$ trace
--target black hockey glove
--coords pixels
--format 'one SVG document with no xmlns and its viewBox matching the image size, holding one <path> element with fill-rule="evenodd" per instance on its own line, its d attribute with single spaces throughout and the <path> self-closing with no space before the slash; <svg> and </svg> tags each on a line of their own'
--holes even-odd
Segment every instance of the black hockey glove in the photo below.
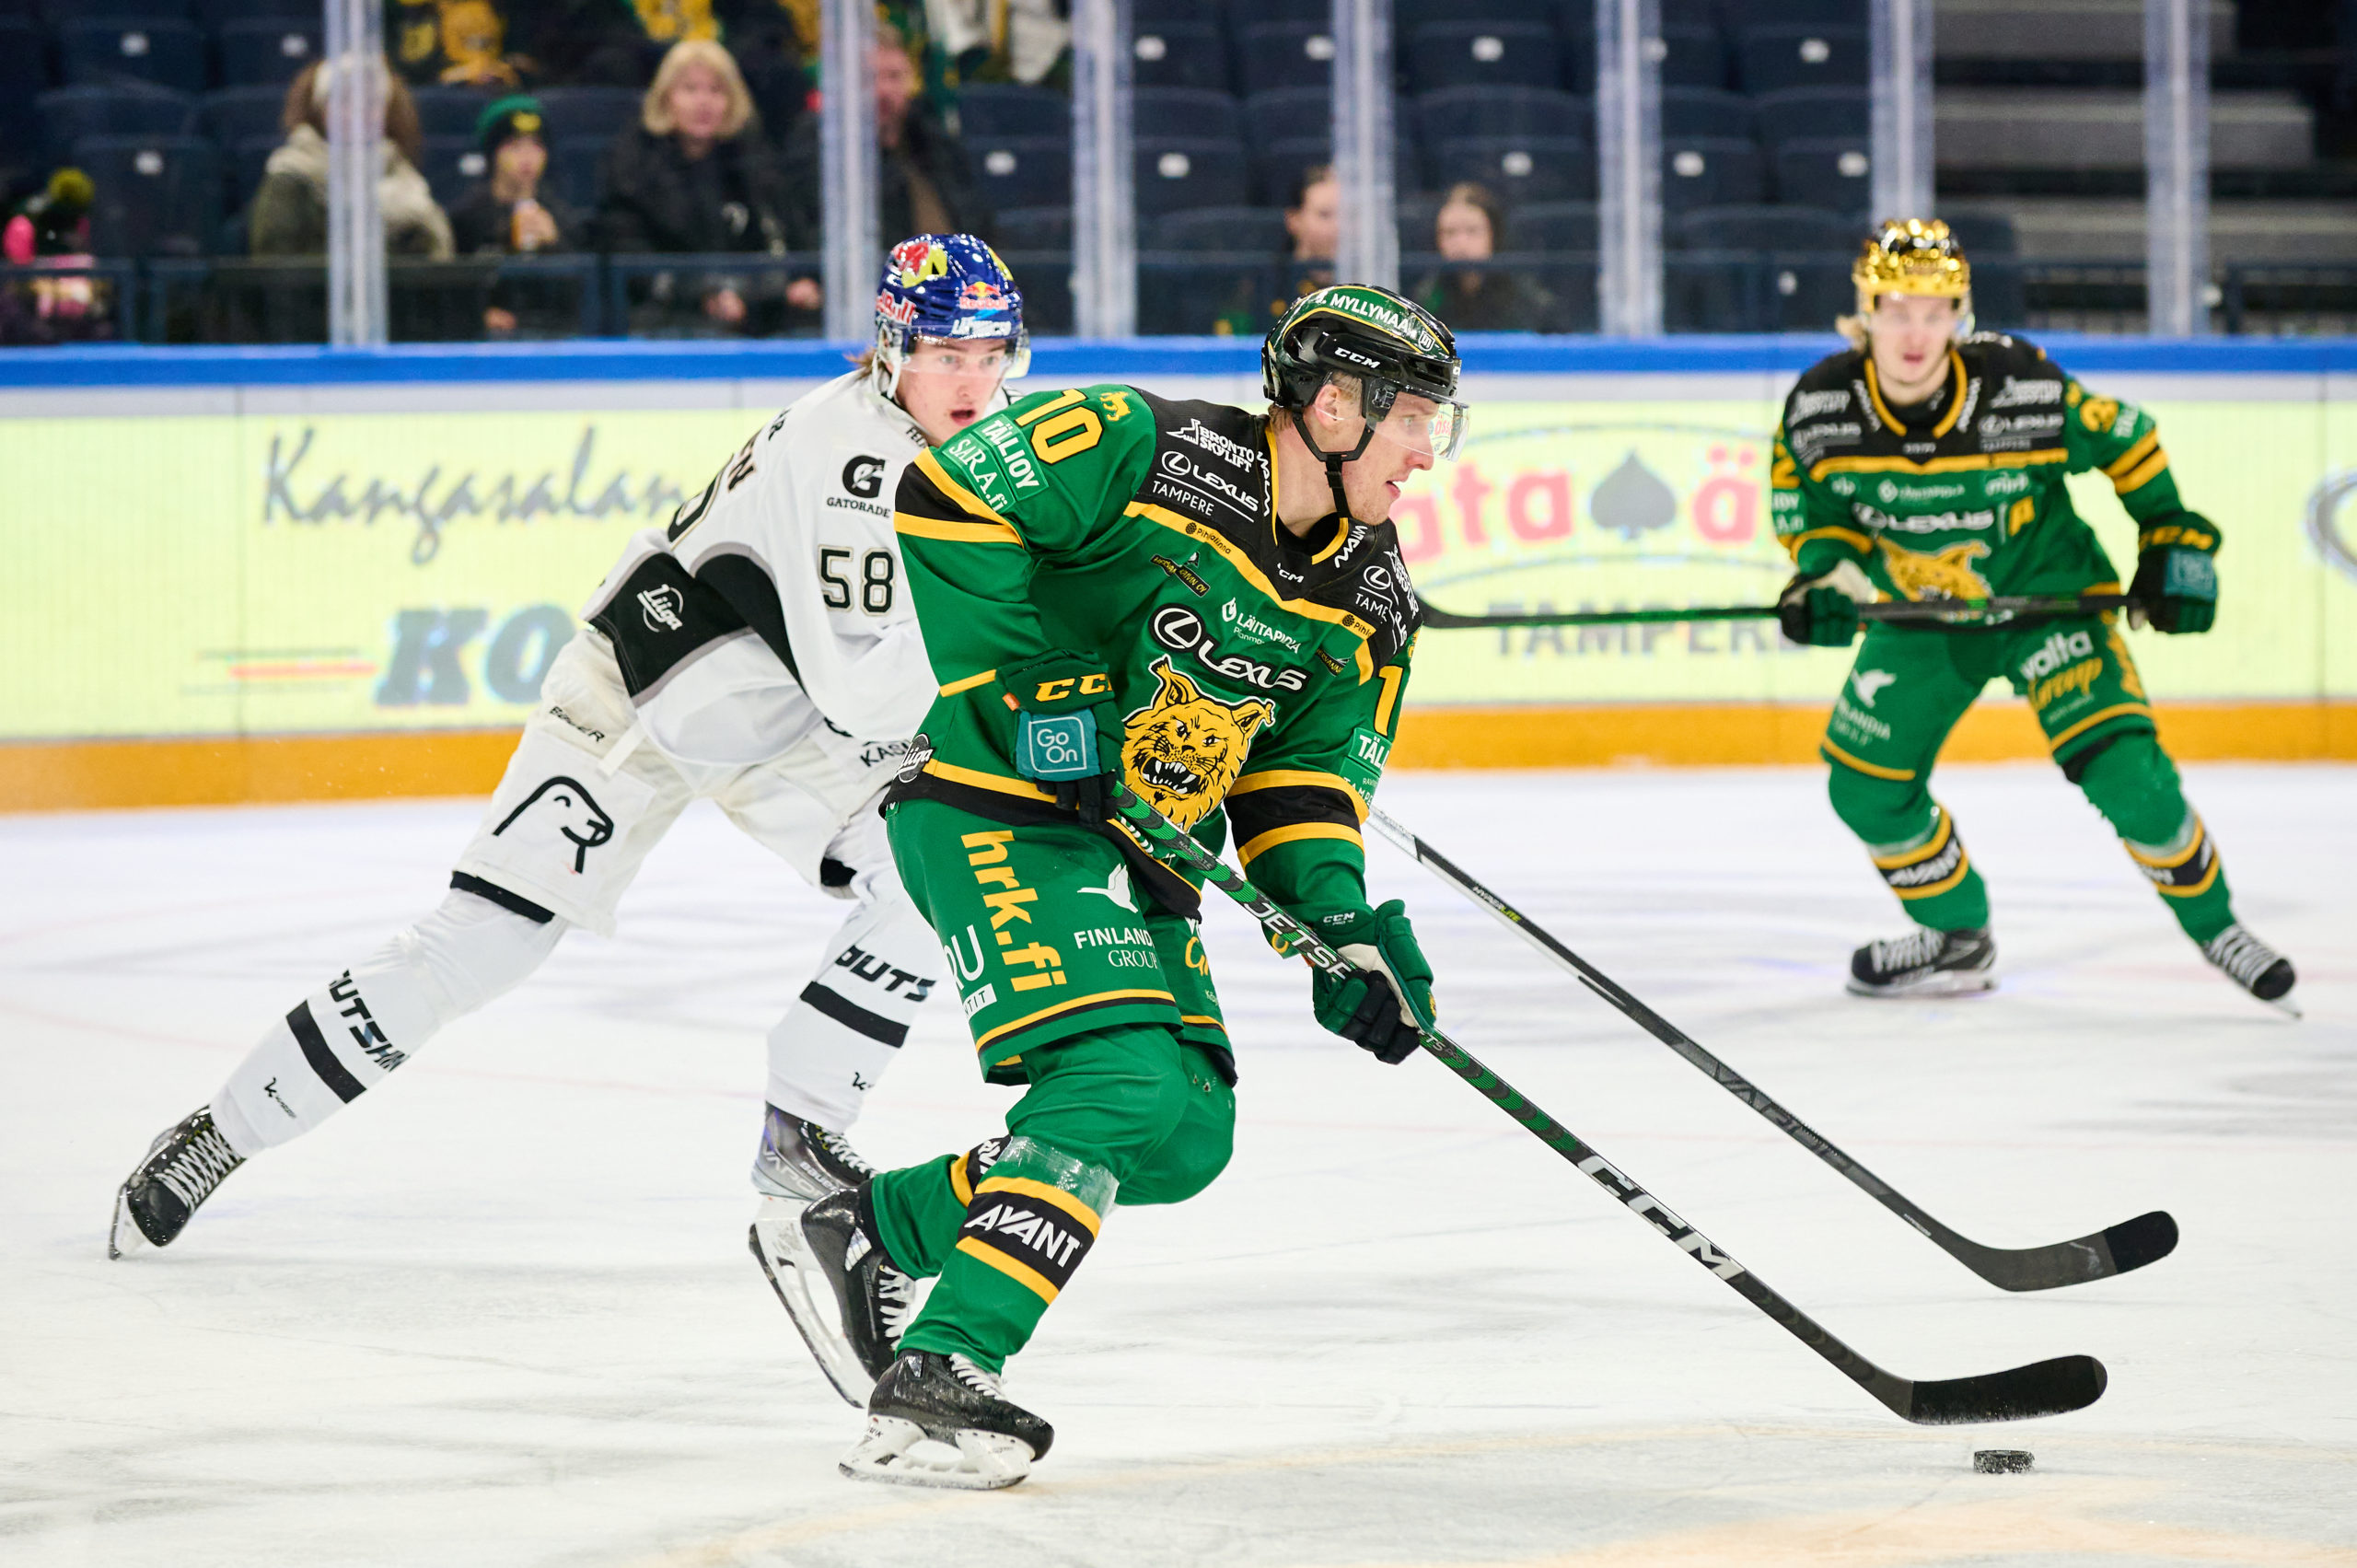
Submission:
<svg viewBox="0 0 2357 1568">
<path fill-rule="evenodd" d="M 2165 633 L 2197 633 L 2208 632 L 2214 622 L 2218 587 L 2213 557 L 2218 540 L 2216 530 L 2197 514 L 2187 513 L 2183 521 L 2142 529 L 2142 546 L 2130 590 L 2131 625 L 2150 624 Z"/>
<path fill-rule="evenodd" d="M 1352 975 L 1339 979 L 1318 970 L 1313 973 L 1313 1007 L 1320 1025 L 1355 1043 L 1387 1064 L 1399 1064 L 1418 1049 L 1422 1028 L 1434 1024 L 1433 971 L 1416 941 L 1401 900 L 1393 900 L 1377 908 L 1328 917 L 1318 924 L 1320 936 L 1357 968 Z"/>
<path fill-rule="evenodd" d="M 1791 642 L 1817 646 L 1844 647 L 1855 638 L 1860 625 L 1857 604 L 1874 600 L 1877 595 L 1870 581 L 1853 562 L 1845 561 L 1822 575 L 1797 574 L 1787 585 L 1777 601 L 1778 621 L 1784 636 Z"/>
<path fill-rule="evenodd" d="M 1018 718 L 1016 763 L 1021 775 L 1053 786 L 1059 807 L 1076 811 L 1083 822 L 1095 826 L 1106 820 L 1109 777 L 1119 776 L 1120 732 L 1112 706 L 1112 680 L 1102 660 L 1086 653 L 1060 649 L 999 668 L 998 679 Z"/>
</svg>

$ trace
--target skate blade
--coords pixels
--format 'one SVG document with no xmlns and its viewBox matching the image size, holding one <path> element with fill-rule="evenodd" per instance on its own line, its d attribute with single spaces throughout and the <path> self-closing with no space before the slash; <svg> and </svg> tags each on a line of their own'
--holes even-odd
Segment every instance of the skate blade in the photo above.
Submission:
<svg viewBox="0 0 2357 1568">
<path fill-rule="evenodd" d="M 958 1490 L 999 1490 L 1016 1484 L 1027 1477 L 1034 1455 L 1028 1446 L 1005 1434 L 959 1428 L 946 1441 L 930 1436 L 918 1425 L 902 1418 L 870 1415 L 866 1434 L 837 1467 L 846 1478 L 887 1483 Z"/>
<path fill-rule="evenodd" d="M 807 1201 L 768 1197 L 749 1230 L 748 1244 L 823 1375 L 847 1404 L 864 1410 L 876 1386 L 835 1326 L 839 1312 L 832 1289 L 826 1285 L 798 1223 Z"/>
<path fill-rule="evenodd" d="M 112 1261 L 152 1249 L 153 1244 L 148 1241 L 129 1211 L 127 1187 L 119 1190 L 108 1237 L 107 1256 Z"/>
<path fill-rule="evenodd" d="M 1926 976 L 1917 980 L 1887 986 L 1870 986 L 1852 978 L 1844 984 L 1848 994 L 1876 999 L 1933 997 L 1979 994 L 1997 990 L 1998 979 L 1991 971 L 1949 971 Z"/>
<path fill-rule="evenodd" d="M 2256 998 L 2273 1010 L 2294 1020 L 2304 1019 L 2304 1013 L 2293 1000 L 2293 993 L 2287 993 L 2285 996 L 2272 1000 Z"/>
</svg>

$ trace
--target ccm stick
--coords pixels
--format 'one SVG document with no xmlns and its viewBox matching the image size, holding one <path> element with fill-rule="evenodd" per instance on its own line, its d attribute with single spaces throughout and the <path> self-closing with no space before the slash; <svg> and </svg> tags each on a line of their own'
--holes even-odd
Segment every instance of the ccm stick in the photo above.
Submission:
<svg viewBox="0 0 2357 1568">
<path fill-rule="evenodd" d="M 1680 1031 L 1401 824 L 1380 810 L 1370 809 L 1368 822 L 1388 841 L 1502 921 L 1596 994 L 1985 1280 L 2010 1292 L 2038 1291 L 2108 1277 L 2145 1266 L 2168 1255 L 2177 1244 L 2178 1229 L 2170 1214 L 2157 1210 L 2076 1239 L 2021 1250 L 1991 1248 L 1965 1237 L 1929 1214 L 1709 1051 Z"/>
<path fill-rule="evenodd" d="M 1922 1425 L 2029 1419 L 2077 1411 L 2098 1400 L 2107 1382 L 2104 1366 L 2090 1355 L 2069 1355 L 1986 1375 L 1919 1383 L 1889 1373 L 1845 1345 L 1439 1030 L 1423 1030 L 1422 1047 L 1605 1191 L 1896 1414 Z M 1330 975 L 1355 973 L 1353 966 L 1215 855 L 1152 808 L 1125 784 L 1109 780 L 1108 802 L 1115 815 L 1160 859 L 1193 871 L 1243 906 L 1284 949 Z"/>
<path fill-rule="evenodd" d="M 1421 606 L 1422 623 L 1437 630 L 1562 627 L 1772 619 L 1779 613 L 1775 606 L 1740 606 L 1517 613 L 1469 614 L 1447 611 L 1425 603 Z M 1861 621 L 1905 623 L 1945 623 L 1965 616 L 1999 616 L 2010 619 L 2049 619 L 2104 613 L 2131 607 L 2126 595 L 2009 597 L 1978 599 L 1871 602 L 1858 606 Z"/>
</svg>

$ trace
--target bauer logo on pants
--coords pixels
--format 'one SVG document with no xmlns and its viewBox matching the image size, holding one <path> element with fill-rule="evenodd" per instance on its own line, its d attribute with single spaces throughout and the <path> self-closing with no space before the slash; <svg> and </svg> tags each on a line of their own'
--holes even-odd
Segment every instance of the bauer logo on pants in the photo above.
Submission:
<svg viewBox="0 0 2357 1568">
<path fill-rule="evenodd" d="M 577 780 L 560 774 L 542 783 L 493 830 L 493 837 L 502 836 L 520 819 L 539 807 L 542 816 L 553 816 L 556 830 L 575 846 L 574 873 L 582 874 L 588 851 L 610 842 L 614 829 L 613 819 Z"/>
</svg>

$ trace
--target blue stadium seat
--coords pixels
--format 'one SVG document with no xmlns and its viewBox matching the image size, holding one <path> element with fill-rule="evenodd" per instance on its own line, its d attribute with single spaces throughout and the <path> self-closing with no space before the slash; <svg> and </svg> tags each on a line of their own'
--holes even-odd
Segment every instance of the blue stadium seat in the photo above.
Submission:
<svg viewBox="0 0 2357 1568">
<path fill-rule="evenodd" d="M 1394 0 L 1393 23 L 1396 33 L 1404 38 L 1424 22 L 1466 20 L 1491 23 L 1527 23 L 1556 29 L 1561 10 L 1559 0 Z M 1587 10 L 1587 26 L 1594 28 L 1593 4 Z"/>
<path fill-rule="evenodd" d="M 1665 212 L 1681 212 L 1700 207 L 1759 204 L 1768 198 L 1765 163 L 1757 144 L 1747 139 L 1695 137 L 1664 138 L 1661 188 Z"/>
<path fill-rule="evenodd" d="M 1973 301 L 1978 322 L 1983 328 L 2013 329 L 2026 325 L 2026 279 L 2018 257 L 2018 240 L 2012 219 L 1999 213 L 1943 213 L 1943 216 L 1974 263 Z"/>
<path fill-rule="evenodd" d="M 1698 87 L 1666 87 L 1661 94 L 1662 134 L 1666 137 L 1695 136 L 1756 138 L 1757 120 L 1751 102 L 1743 96 L 1721 90 Z"/>
<path fill-rule="evenodd" d="M 1439 192 L 1397 192 L 1395 199 L 1395 224 L 1399 253 L 1403 256 L 1429 251 L 1435 247 L 1435 216 L 1445 199 Z"/>
<path fill-rule="evenodd" d="M 1439 143 L 1431 149 L 1434 183 L 1437 189 L 1466 180 L 1484 184 L 1513 207 L 1529 202 L 1594 201 L 1596 177 L 1595 156 L 1590 143 L 1583 138 L 1533 137 L 1463 138 Z"/>
<path fill-rule="evenodd" d="M 92 215 L 92 243 L 95 253 L 110 257 L 155 256 L 204 255 L 218 227 L 222 183 L 217 152 L 211 142 L 199 137 L 95 137 L 83 138 L 71 150 L 72 160 L 90 176 L 97 192 Z"/>
<path fill-rule="evenodd" d="M 166 17 L 138 17 L 122 19 L 76 19 L 61 24 L 56 31 L 64 77 L 69 84 L 108 85 L 145 82 L 183 93 L 199 93 L 207 86 L 203 38 L 192 22 Z"/>
<path fill-rule="evenodd" d="M 2016 256 L 2019 250 L 2017 233 L 2013 219 L 2003 213 L 1947 213 L 1941 215 L 1948 224 L 1952 234 L 1972 259 Z"/>
<path fill-rule="evenodd" d="M 1422 23 L 1406 37 L 1402 49 L 1412 90 L 1419 94 L 1456 87 L 1499 86 L 1553 88 L 1562 85 L 1562 60 L 1554 29 L 1533 23 L 1493 23 L 1460 20 Z"/>
<path fill-rule="evenodd" d="M 1747 28 L 1737 39 L 1738 74 L 1745 91 L 1757 95 L 1804 87 L 1864 87 L 1868 75 L 1867 38 L 1864 29 L 1780 25 Z"/>
<path fill-rule="evenodd" d="M 1248 96 L 1286 87 L 1330 87 L 1334 44 L 1329 29 L 1324 22 L 1287 21 L 1276 22 L 1252 21 L 1238 28 L 1236 40 L 1239 81 Z"/>
<path fill-rule="evenodd" d="M 321 55 L 321 26 L 319 21 L 288 17 L 225 23 L 215 34 L 225 86 L 286 84 Z"/>
<path fill-rule="evenodd" d="M 0 17 L 0 166 L 20 157 L 29 161 L 40 137 L 40 122 L 33 100 L 49 87 L 46 34 L 30 19 Z"/>
<path fill-rule="evenodd" d="M 1133 94 L 1133 136 L 1140 138 L 1205 138 L 1242 142 L 1244 135 L 1244 119 L 1238 100 L 1223 92 L 1189 87 L 1138 87 Z"/>
<path fill-rule="evenodd" d="M 546 180 L 554 192 L 585 217 L 596 211 L 601 195 L 604 158 L 616 139 L 609 134 L 563 138 L 551 145 L 549 171 Z"/>
<path fill-rule="evenodd" d="M 1722 13 L 1716 0 L 1659 0 L 1659 25 L 1665 28 L 1717 30 L 1722 27 Z M 1585 12 L 1582 19 L 1592 30 L 1595 21 L 1592 6 Z"/>
<path fill-rule="evenodd" d="M 279 134 L 284 95 L 284 88 L 266 87 L 244 87 L 219 89 L 204 96 L 200 107 L 200 122 L 203 132 L 226 147 L 244 139 Z"/>
<path fill-rule="evenodd" d="M 412 96 L 417 109 L 422 133 L 426 135 L 472 135 L 482 110 L 494 99 L 481 89 L 460 87 L 425 87 L 412 88 Z"/>
<path fill-rule="evenodd" d="M 1680 87 L 1720 89 L 1726 86 L 1727 54 L 1724 40 L 1717 29 L 1711 27 L 1665 27 L 1661 37 L 1666 49 L 1661 72 L 1663 88 Z"/>
<path fill-rule="evenodd" d="M 1154 138 L 1140 136 L 1134 143 L 1133 196 L 1137 215 L 1143 219 L 1187 209 L 1246 204 L 1249 194 L 1247 162 L 1240 142 L 1210 138 Z"/>
<path fill-rule="evenodd" d="M 274 134 L 243 136 L 226 145 L 226 163 L 228 178 L 228 194 L 232 211 L 242 214 L 264 178 L 268 157 L 283 143 L 283 136 Z"/>
<path fill-rule="evenodd" d="M 1254 184 L 1259 204 L 1281 207 L 1290 199 L 1294 183 L 1306 169 L 1332 162 L 1331 141 L 1328 135 L 1283 138 L 1252 145 Z M 1395 162 L 1395 184 L 1400 187 L 1412 186 L 1415 182 L 1413 164 Z"/>
<path fill-rule="evenodd" d="M 1069 250 L 1072 243 L 1072 210 L 1069 204 L 1001 210 L 997 215 L 997 248 L 1003 250 Z"/>
<path fill-rule="evenodd" d="M 488 162 L 476 138 L 470 136 L 426 136 L 419 169 L 424 175 L 436 203 L 447 209 L 488 172 Z"/>
<path fill-rule="evenodd" d="M 1213 21 L 1174 19 L 1134 23 L 1132 33 L 1132 82 L 1135 87 L 1178 87 L 1226 91 L 1230 84 L 1230 52 L 1225 33 Z"/>
<path fill-rule="evenodd" d="M 1871 204 L 1872 186 L 1869 142 L 1860 137 L 1803 137 L 1782 143 L 1773 150 L 1772 162 L 1777 202 L 1847 213 L 1864 213 Z"/>
<path fill-rule="evenodd" d="M 1144 249 L 1169 251 L 1253 251 L 1270 254 L 1289 251 L 1292 243 L 1284 226 L 1284 214 L 1281 208 L 1237 206 L 1173 212 L 1154 221 Z"/>
<path fill-rule="evenodd" d="M 1511 240 L 1516 249 L 1553 253 L 1597 251 L 1599 245 L 1599 222 L 1596 206 L 1592 203 L 1530 203 L 1513 211 L 1509 224 Z"/>
<path fill-rule="evenodd" d="M 1256 94 L 1242 102 L 1248 142 L 1258 149 L 1282 140 L 1329 139 L 1331 126 L 1331 97 L 1329 88 L 1322 86 L 1289 88 Z"/>
<path fill-rule="evenodd" d="M 1221 7 L 1200 0 L 1132 0 L 1133 29 L 1143 29 L 1150 25 L 1178 22 L 1191 22 L 1207 18 L 1215 26 L 1222 20 Z"/>
<path fill-rule="evenodd" d="M 1677 326 L 1724 331 L 1821 331 L 1853 304 L 1847 271 L 1859 237 L 1855 221 L 1836 213 L 1784 206 L 1742 205 L 1698 209 L 1669 218 L 1666 237 L 1674 251 L 1735 253 L 1723 259 L 1704 259 L 1697 265 L 1669 267 L 1671 308 Z"/>
<path fill-rule="evenodd" d="M 1230 35 L 1239 36 L 1245 28 L 1259 22 L 1310 24 L 1322 29 L 1329 26 L 1332 11 L 1331 0 L 1227 0 L 1226 7 Z M 1213 8 L 1207 5 L 1198 8 L 1205 10 Z"/>
<path fill-rule="evenodd" d="M 1852 87 L 1794 88 L 1760 97 L 1753 101 L 1762 143 L 1771 148 L 1803 138 L 1844 137 L 1864 138 L 1870 135 L 1870 100 L 1866 89 Z"/>
<path fill-rule="evenodd" d="M 194 17 L 202 27 L 214 31 L 232 22 L 269 18 L 293 18 L 318 22 L 323 18 L 321 0 L 194 0 Z"/>
<path fill-rule="evenodd" d="M 1069 137 L 1002 137 L 976 139 L 969 136 L 965 144 L 981 189 L 994 209 L 1068 203 L 1072 201 L 1072 159 Z"/>
<path fill-rule="evenodd" d="M 535 96 L 541 101 L 544 118 L 543 138 L 551 142 L 574 137 L 598 137 L 611 143 L 624 127 L 638 120 L 645 94 L 633 87 L 553 87 L 536 90 Z M 473 126 L 465 128 L 471 135 Z"/>
<path fill-rule="evenodd" d="M 196 100 L 180 93 L 145 86 L 122 87 L 83 86 L 60 88 L 39 95 L 34 107 L 41 128 L 41 154 L 52 165 L 64 161 L 75 141 L 93 136 L 178 137 L 196 133 Z"/>
<path fill-rule="evenodd" d="M 1718 0 L 1723 26 L 1736 35 L 1748 27 L 1772 25 L 1864 28 L 1868 27 L 1868 0 Z"/>
<path fill-rule="evenodd" d="M 958 108 L 961 134 L 968 139 L 1017 136 L 1068 136 L 1073 122 L 1073 105 L 1068 96 L 1044 88 L 1010 84 L 981 83 L 961 88 Z"/>
<path fill-rule="evenodd" d="M 189 0 L 37 0 L 37 8 L 53 27 L 63 27 L 70 23 L 88 20 L 191 19 Z"/>
<path fill-rule="evenodd" d="M 1420 137 L 1427 145 L 1443 140 L 1474 136 L 1538 135 L 1591 137 L 1596 127 L 1593 100 L 1550 88 L 1510 87 L 1471 87 L 1441 89 L 1422 95 L 1415 100 L 1414 113 Z"/>
</svg>

